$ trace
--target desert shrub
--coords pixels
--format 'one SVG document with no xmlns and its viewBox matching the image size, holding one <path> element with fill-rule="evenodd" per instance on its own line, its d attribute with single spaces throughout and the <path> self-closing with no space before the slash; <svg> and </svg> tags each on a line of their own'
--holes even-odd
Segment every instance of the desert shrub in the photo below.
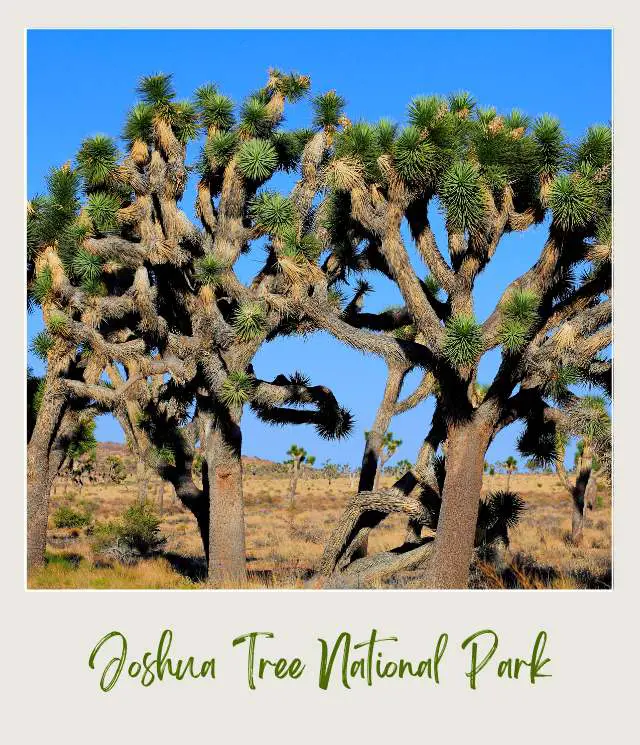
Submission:
<svg viewBox="0 0 640 745">
<path fill-rule="evenodd" d="M 131 506 L 123 514 L 120 537 L 129 547 L 143 555 L 147 555 L 158 550 L 167 540 L 160 535 L 160 520 L 151 502 L 145 501 Z"/>
<path fill-rule="evenodd" d="M 70 506 L 66 505 L 62 505 L 53 513 L 53 522 L 56 528 L 78 528 L 88 526 L 91 522 L 91 514 L 87 509 L 77 510 Z"/>
<path fill-rule="evenodd" d="M 96 524 L 92 530 L 91 539 L 91 544 L 94 554 L 111 557 L 125 563 L 135 563 L 138 559 L 154 554 L 167 542 L 160 532 L 160 520 L 151 502 L 145 501 L 131 506 L 125 511 L 120 520 L 116 521 Z"/>
</svg>

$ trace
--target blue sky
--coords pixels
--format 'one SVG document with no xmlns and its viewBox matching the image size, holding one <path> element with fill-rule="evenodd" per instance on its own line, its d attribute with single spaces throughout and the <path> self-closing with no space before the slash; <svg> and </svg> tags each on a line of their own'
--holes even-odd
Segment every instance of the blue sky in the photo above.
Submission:
<svg viewBox="0 0 640 745">
<path fill-rule="evenodd" d="M 268 67 L 299 71 L 311 76 L 313 93 L 334 89 L 347 99 L 347 113 L 352 120 L 387 117 L 402 124 L 408 103 L 415 95 L 469 90 L 482 106 L 493 106 L 506 113 L 515 107 L 534 117 L 547 112 L 560 118 L 568 138 L 577 139 L 589 125 L 611 121 L 611 35 L 609 31 L 239 31 L 29 31 L 27 43 L 27 196 L 44 192 L 47 170 L 73 159 L 82 139 L 99 132 L 119 136 L 127 110 L 135 101 L 135 86 L 141 75 L 163 72 L 172 73 L 179 98 L 188 98 L 197 86 L 212 81 L 238 102 L 265 82 Z M 327 384 L 356 417 L 356 426 L 351 437 L 338 443 L 320 440 L 311 426 L 276 428 L 259 423 L 248 410 L 243 419 L 244 453 L 281 461 L 292 441 L 302 445 L 319 460 L 360 465 L 364 432 L 371 425 L 385 382 L 385 363 L 346 348 L 323 333 L 308 339 L 281 339 L 264 346 L 255 359 L 256 374 L 263 379 L 300 369 L 315 383 Z M 490 313 L 502 288 L 534 263 L 545 237 L 544 225 L 525 234 L 505 237 L 493 262 L 478 280 L 475 296 L 476 314 L 481 321 Z M 392 431 L 404 441 L 396 457 L 413 460 L 429 424 L 433 406 L 430 402 L 393 420 Z M 514 442 L 520 427 L 514 425 L 498 435 L 487 456 L 490 461 L 502 460 L 515 451 Z M 376 310 L 401 301 L 394 285 L 378 278 L 368 308 Z M 305 100 L 287 109 L 285 127 L 309 126 L 310 106 Z M 122 441 L 122 432 L 112 417 L 99 418 L 98 439 Z M 238 265 L 240 276 L 247 278 L 258 269 L 263 253 L 258 246 Z M 495 370 L 498 357 L 494 351 L 481 361 L 480 381 L 487 381 Z M 28 318 L 28 339 L 41 329 L 42 321 L 37 313 Z M 191 216 L 194 193 L 193 187 L 185 195 L 182 208 Z M 442 237 L 442 222 L 434 210 L 436 235 Z M 29 364 L 40 373 L 42 364 L 29 353 Z M 187 155 L 192 162 L 197 157 L 199 145 L 191 146 Z M 418 379 L 414 374 L 407 379 L 406 393 Z M 279 185 L 288 188 L 287 178 L 280 177 Z"/>
</svg>

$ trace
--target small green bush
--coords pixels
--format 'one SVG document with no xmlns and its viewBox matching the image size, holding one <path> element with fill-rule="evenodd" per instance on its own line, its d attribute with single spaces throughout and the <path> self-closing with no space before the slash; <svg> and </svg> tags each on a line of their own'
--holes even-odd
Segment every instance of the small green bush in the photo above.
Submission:
<svg viewBox="0 0 640 745">
<path fill-rule="evenodd" d="M 159 549 L 167 541 L 160 533 L 160 520 L 151 502 L 145 501 L 131 506 L 124 513 L 120 530 L 120 538 L 132 549 L 143 555 L 147 555 Z"/>
<path fill-rule="evenodd" d="M 53 521 L 56 528 L 77 528 L 84 527 L 90 524 L 91 520 L 91 515 L 87 510 L 80 511 L 66 505 L 62 505 L 53 513 Z"/>
<path fill-rule="evenodd" d="M 148 556 L 156 552 L 166 543 L 166 539 L 160 533 L 160 521 L 153 505 L 146 501 L 131 506 L 124 513 L 121 520 L 115 522 L 97 523 L 91 531 L 91 544 L 94 554 L 101 555 L 107 555 L 125 563 L 133 563 L 143 557 Z"/>
</svg>

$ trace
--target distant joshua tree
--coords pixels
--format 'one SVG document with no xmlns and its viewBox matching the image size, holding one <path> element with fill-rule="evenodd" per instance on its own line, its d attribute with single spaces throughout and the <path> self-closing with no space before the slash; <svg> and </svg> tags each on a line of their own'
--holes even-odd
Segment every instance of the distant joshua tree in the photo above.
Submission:
<svg viewBox="0 0 640 745">
<path fill-rule="evenodd" d="M 562 421 L 558 436 L 556 470 L 561 481 L 572 497 L 572 518 L 571 541 L 576 546 L 582 545 L 585 510 L 589 503 L 595 504 L 596 474 L 601 471 L 606 479 L 610 475 L 611 423 L 605 399 L 599 396 L 587 395 L 579 399 L 572 408 L 569 416 Z M 565 468 L 564 457 L 570 435 L 580 436 L 576 454 L 576 472 L 574 484 L 571 482 Z"/>
<path fill-rule="evenodd" d="M 518 465 L 517 461 L 515 457 L 510 455 L 504 462 L 503 466 L 507 475 L 507 483 L 506 490 L 509 491 L 510 481 L 511 475 L 518 470 Z"/>
<path fill-rule="evenodd" d="M 121 484 L 126 480 L 127 474 L 126 468 L 124 462 L 120 456 L 112 455 L 106 458 L 105 464 L 107 468 L 106 471 L 106 476 L 108 480 L 115 484 Z"/>
<path fill-rule="evenodd" d="M 286 454 L 291 458 L 284 463 L 291 466 L 291 476 L 289 490 L 289 507 L 292 508 L 295 506 L 295 501 L 298 479 L 303 467 L 306 462 L 312 465 L 315 461 L 315 457 L 309 455 L 305 449 L 293 443 Z"/>
<path fill-rule="evenodd" d="M 331 486 L 331 482 L 340 476 L 340 467 L 336 464 L 332 463 L 330 458 L 323 463 L 322 472 L 325 477 L 328 481 L 329 489 Z"/>
<path fill-rule="evenodd" d="M 395 439 L 392 432 L 387 431 L 382 438 L 382 445 L 380 451 L 378 466 L 374 483 L 374 490 L 378 490 L 380 477 L 386 464 L 395 454 L 397 450 L 402 444 L 402 439 Z M 364 435 L 368 436 L 369 432 Z"/>
</svg>

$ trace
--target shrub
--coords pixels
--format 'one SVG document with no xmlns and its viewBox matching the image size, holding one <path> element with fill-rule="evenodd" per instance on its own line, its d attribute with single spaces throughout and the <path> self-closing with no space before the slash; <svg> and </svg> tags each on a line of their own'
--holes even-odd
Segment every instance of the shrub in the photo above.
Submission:
<svg viewBox="0 0 640 745">
<path fill-rule="evenodd" d="M 145 501 L 131 506 L 124 513 L 120 530 L 120 538 L 132 549 L 143 555 L 147 555 L 158 550 L 167 540 L 160 535 L 160 520 L 151 502 Z"/>
<path fill-rule="evenodd" d="M 89 525 L 91 521 L 91 514 L 86 510 L 80 511 L 69 506 L 63 505 L 56 510 L 53 515 L 53 521 L 56 528 L 77 528 Z"/>
</svg>

